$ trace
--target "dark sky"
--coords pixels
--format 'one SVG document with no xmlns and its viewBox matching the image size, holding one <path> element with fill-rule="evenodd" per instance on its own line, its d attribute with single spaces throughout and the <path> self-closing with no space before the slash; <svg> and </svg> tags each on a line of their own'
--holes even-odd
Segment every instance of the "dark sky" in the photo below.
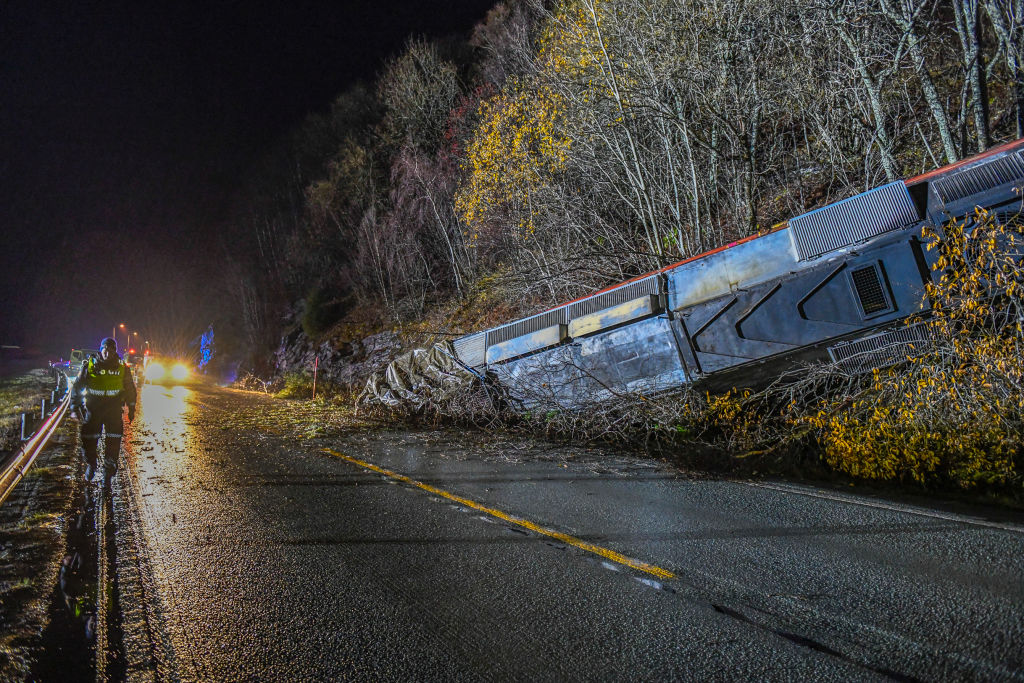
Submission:
<svg viewBox="0 0 1024 683">
<path fill-rule="evenodd" d="M 388 56 L 398 53 L 409 35 L 467 35 L 495 0 L 408 0 L 353 2 L 231 2 L 93 3 L 16 0 L 0 3 L 0 236 L 0 344 L 21 344 L 59 355 L 71 346 L 93 345 L 119 321 L 137 328 L 182 326 L 181 335 L 190 334 L 197 321 L 213 316 L 224 293 L 211 288 L 204 273 L 216 272 L 217 241 L 209 235 L 237 175 L 278 137 L 313 111 L 325 111 L 333 98 L 357 80 L 372 81 Z"/>
</svg>

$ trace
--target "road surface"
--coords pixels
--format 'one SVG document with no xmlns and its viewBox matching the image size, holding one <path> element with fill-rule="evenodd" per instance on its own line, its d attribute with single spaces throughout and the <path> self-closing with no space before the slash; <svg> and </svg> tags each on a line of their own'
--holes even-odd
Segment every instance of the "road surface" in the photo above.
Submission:
<svg viewBox="0 0 1024 683">
<path fill-rule="evenodd" d="M 1019 521 L 786 483 L 730 480 L 693 475 L 650 461 L 599 451 L 446 432 L 364 432 L 296 438 L 296 431 L 259 419 L 280 404 L 260 395 L 207 387 L 173 388 L 146 385 L 133 432 L 126 441 L 129 476 L 119 476 L 117 499 L 119 587 L 128 675 L 187 680 L 947 680 L 1024 678 L 1024 528 Z"/>
</svg>

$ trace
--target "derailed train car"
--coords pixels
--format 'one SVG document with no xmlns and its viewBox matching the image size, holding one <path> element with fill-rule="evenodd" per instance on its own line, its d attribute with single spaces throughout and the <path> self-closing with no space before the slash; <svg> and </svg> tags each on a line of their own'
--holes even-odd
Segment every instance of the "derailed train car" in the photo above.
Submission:
<svg viewBox="0 0 1024 683">
<path fill-rule="evenodd" d="M 883 360 L 872 356 L 921 339 L 926 327 L 905 324 L 930 309 L 924 288 L 933 276 L 934 253 L 927 250 L 921 234 L 925 224 L 938 228 L 981 207 L 1002 216 L 1021 212 L 1024 180 L 1024 139 L 908 180 L 897 181 L 797 217 L 766 234 L 750 237 L 532 316 L 455 340 L 455 351 L 462 363 L 495 379 L 525 405 L 579 406 L 625 392 L 658 393 L 696 382 L 722 387 L 758 385 L 803 361 L 830 360 L 870 366 Z"/>
</svg>

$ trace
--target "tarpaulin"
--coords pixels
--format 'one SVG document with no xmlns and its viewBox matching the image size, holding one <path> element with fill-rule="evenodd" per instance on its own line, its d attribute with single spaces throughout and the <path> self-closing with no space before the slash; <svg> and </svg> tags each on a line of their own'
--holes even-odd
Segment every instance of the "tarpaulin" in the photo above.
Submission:
<svg viewBox="0 0 1024 683">
<path fill-rule="evenodd" d="M 395 407 L 403 405 L 414 408 L 420 408 L 432 402 L 446 402 L 465 392 L 479 379 L 456 359 L 454 348 L 450 342 L 443 341 L 427 349 L 416 349 L 397 358 L 383 370 L 374 373 L 369 379 L 359 399 L 361 403 L 371 405 L 377 403 Z"/>
</svg>

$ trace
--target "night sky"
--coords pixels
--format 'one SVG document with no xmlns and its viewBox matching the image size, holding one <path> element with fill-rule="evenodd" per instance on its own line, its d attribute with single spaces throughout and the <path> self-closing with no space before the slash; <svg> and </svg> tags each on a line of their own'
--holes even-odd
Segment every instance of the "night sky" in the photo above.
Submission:
<svg viewBox="0 0 1024 683">
<path fill-rule="evenodd" d="M 312 112 L 325 111 L 335 96 L 360 79 L 371 84 L 387 57 L 399 53 L 408 36 L 466 36 L 496 0 L 250 3 L 92 3 L 15 0 L 0 4 L 0 229 L 4 247 L 0 256 L 0 344 L 18 344 L 59 356 L 73 346 L 94 345 L 120 321 L 153 336 L 196 334 L 223 309 L 226 295 L 214 286 L 221 248 L 214 232 L 237 179 L 278 138 Z"/>
</svg>

